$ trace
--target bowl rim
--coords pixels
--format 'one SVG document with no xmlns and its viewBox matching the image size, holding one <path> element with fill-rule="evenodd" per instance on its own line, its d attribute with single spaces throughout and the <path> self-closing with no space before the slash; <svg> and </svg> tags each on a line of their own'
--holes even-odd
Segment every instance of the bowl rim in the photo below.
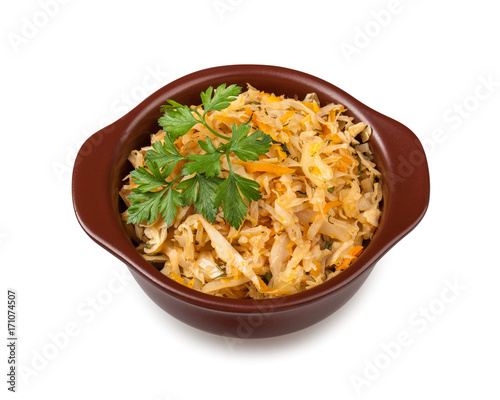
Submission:
<svg viewBox="0 0 500 400">
<path fill-rule="evenodd" d="M 267 65 L 240 64 L 214 67 L 191 73 L 173 81 L 152 94 L 121 118 L 92 135 L 81 147 L 75 160 L 72 182 L 72 193 L 74 210 L 78 221 L 86 233 L 98 244 L 121 260 L 145 279 L 173 297 L 199 307 L 225 312 L 252 313 L 275 312 L 297 307 L 320 299 L 344 288 L 366 272 L 388 251 L 420 222 L 427 210 L 430 194 L 429 172 L 424 150 L 416 135 L 404 125 L 370 108 L 331 83 L 306 73 L 288 68 Z M 141 121 L 149 113 L 165 100 L 185 91 L 200 87 L 204 90 L 209 86 L 225 82 L 229 84 L 243 76 L 251 84 L 251 76 L 273 80 L 277 79 L 288 83 L 308 86 L 312 91 L 329 93 L 335 101 L 344 105 L 355 119 L 365 122 L 372 127 L 373 132 L 370 144 L 378 165 L 384 164 L 383 184 L 384 188 L 384 205 L 380 224 L 373 238 L 361 255 L 348 269 L 318 286 L 296 294 L 268 299 L 229 299 L 207 294 L 185 287 L 164 275 L 142 257 L 137 251 L 123 229 L 113 196 L 118 194 L 111 186 L 111 172 L 118 155 L 117 148 Z"/>
</svg>

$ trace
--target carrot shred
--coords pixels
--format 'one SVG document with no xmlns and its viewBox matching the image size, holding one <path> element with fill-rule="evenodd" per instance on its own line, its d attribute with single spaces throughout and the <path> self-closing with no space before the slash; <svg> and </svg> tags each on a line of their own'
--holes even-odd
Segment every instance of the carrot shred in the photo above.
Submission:
<svg viewBox="0 0 500 400">
<path fill-rule="evenodd" d="M 327 125 L 323 125 L 322 129 L 324 134 L 330 142 L 328 143 L 337 144 L 342 144 L 342 140 L 340 138 L 337 134 L 332 135 L 334 136 L 328 136 L 331 134 L 330 127 Z"/>
<path fill-rule="evenodd" d="M 343 270 L 347 268 L 350 264 L 352 259 L 348 258 L 345 258 L 342 262 L 339 267 L 339 269 Z"/>
<path fill-rule="evenodd" d="M 321 110 L 320 109 L 316 102 L 300 102 L 315 113 L 317 113 Z"/>
<path fill-rule="evenodd" d="M 273 149 L 277 152 L 279 157 L 279 161 L 282 162 L 287 158 L 287 154 L 281 149 L 281 147 L 275 144 L 274 144 L 270 147 Z M 264 157 L 260 159 L 265 159 Z"/>
<path fill-rule="evenodd" d="M 244 122 L 248 124 L 253 123 L 257 124 L 257 117 L 255 113 L 247 106 L 245 108 L 245 113 L 248 117 L 252 117 L 247 121 Z"/>
<path fill-rule="evenodd" d="M 266 124 L 262 122 L 255 118 L 255 122 L 260 130 L 266 134 L 270 135 L 275 141 L 276 139 L 276 138 L 270 127 Z"/>
<path fill-rule="evenodd" d="M 270 135 L 275 141 L 276 139 L 271 127 L 263 122 L 258 120 L 256 115 L 247 105 L 245 108 L 245 113 L 248 117 L 252 116 L 251 120 L 246 123 L 248 123 L 252 122 L 256 124 L 259 130 L 260 130 L 266 134 Z"/>
<path fill-rule="evenodd" d="M 311 270 L 310 274 L 315 278 L 319 276 L 321 272 L 321 266 L 319 262 L 315 262 L 312 269 Z"/>
<path fill-rule="evenodd" d="M 186 286 L 185 282 L 184 281 L 180 276 L 175 273 L 171 272 L 169 275 L 172 279 L 181 284 L 185 286 Z"/>
<path fill-rule="evenodd" d="M 324 214 L 327 214 L 330 209 L 334 207 L 342 205 L 342 202 L 338 201 L 332 201 L 327 203 L 324 208 Z"/>
<path fill-rule="evenodd" d="M 269 96 L 268 97 L 270 103 L 274 102 L 278 102 L 283 100 L 283 98 L 271 95 Z"/>
<path fill-rule="evenodd" d="M 343 162 L 348 165 L 353 165 L 354 163 L 354 161 L 349 157 L 342 154 L 341 153 L 341 158 L 342 162 Z"/>
<path fill-rule="evenodd" d="M 217 120 L 228 124 L 229 124 L 231 127 L 233 123 L 236 123 L 238 127 L 241 123 L 243 122 L 238 119 L 233 117 L 228 117 L 220 115 L 215 115 L 213 118 Z"/>
<path fill-rule="evenodd" d="M 296 111 L 291 110 L 289 111 L 288 111 L 281 117 L 280 118 L 280 122 L 283 124 L 289 123 L 287 122 L 294 116 L 295 112 Z"/>
<path fill-rule="evenodd" d="M 362 252 L 363 250 L 363 246 L 354 246 L 348 253 L 348 254 L 354 257 L 358 257 Z"/>
<path fill-rule="evenodd" d="M 279 175 L 290 174 L 296 171 L 294 169 L 290 168 L 265 162 L 245 162 L 240 160 L 231 161 L 235 164 L 242 165 L 249 172 L 266 172 L 273 173 Z"/>
</svg>

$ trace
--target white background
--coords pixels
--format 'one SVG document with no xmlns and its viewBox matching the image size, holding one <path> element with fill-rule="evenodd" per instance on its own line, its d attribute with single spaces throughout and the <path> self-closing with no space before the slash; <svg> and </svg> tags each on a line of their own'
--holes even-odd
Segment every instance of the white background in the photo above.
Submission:
<svg viewBox="0 0 500 400">
<path fill-rule="evenodd" d="M 492 0 L 461 1 L 401 0 L 354 1 L 140 1 L 30 1 L 2 2 L 0 16 L 2 33 L 0 75 L 2 188 L 0 193 L 1 319 L 6 319 L 7 287 L 18 293 L 18 399 L 238 399 L 283 398 L 346 399 L 499 398 L 498 378 L 500 349 L 498 317 L 500 268 L 495 256 L 498 245 L 498 170 L 500 85 L 499 6 Z M 357 295 L 336 314 L 307 330 L 283 337 L 234 343 L 189 327 L 162 312 L 139 288 L 124 265 L 89 239 L 79 226 L 73 212 L 70 192 L 72 162 L 83 140 L 108 123 L 113 122 L 154 91 L 177 78 L 205 67 L 241 63 L 273 64 L 301 70 L 332 82 L 373 108 L 396 119 L 411 128 L 425 144 L 430 166 L 432 191 L 429 211 L 420 225 L 381 260 Z M 2 399 L 7 390 L 6 322 L 2 322 L 0 366 Z M 394 343 L 406 334 L 404 345 Z M 455 285 L 454 294 L 445 285 Z"/>
</svg>

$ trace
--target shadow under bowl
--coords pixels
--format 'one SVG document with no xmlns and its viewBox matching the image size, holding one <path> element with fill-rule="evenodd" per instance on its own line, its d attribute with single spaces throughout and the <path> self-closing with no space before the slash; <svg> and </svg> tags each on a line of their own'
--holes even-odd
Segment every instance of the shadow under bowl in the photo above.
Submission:
<svg viewBox="0 0 500 400">
<path fill-rule="evenodd" d="M 421 221 L 428 207 L 430 188 L 428 166 L 423 148 L 417 137 L 404 125 L 371 109 L 335 86 L 316 77 L 297 71 L 280 67 L 260 65 L 231 65 L 202 70 L 183 77 L 158 90 L 122 118 L 91 136 L 81 147 L 74 164 L 72 193 L 75 213 L 81 226 L 92 239 L 125 263 L 139 284 L 155 303 L 173 316 L 192 326 L 215 334 L 243 338 L 258 338 L 282 335 L 303 329 L 327 317 L 348 301 L 364 282 L 378 260 Z M 121 223 L 119 193 L 123 178 L 133 169 L 127 159 L 132 150 L 150 144 L 150 134 L 159 130 L 157 121 L 161 114 L 159 109 L 166 99 L 173 99 L 182 104 L 199 104 L 199 94 L 210 86 L 216 87 L 223 83 L 244 86 L 248 83 L 260 90 L 285 96 L 303 98 L 307 93 L 316 92 L 322 105 L 333 102 L 341 103 L 349 110 L 346 114 L 370 125 L 373 131 L 369 144 L 383 179 L 383 206 L 380 224 L 373 238 L 361 255 L 347 270 L 315 288 L 285 297 L 259 300 L 229 299 L 205 294 L 180 285 L 157 270 L 138 253 Z"/>
</svg>

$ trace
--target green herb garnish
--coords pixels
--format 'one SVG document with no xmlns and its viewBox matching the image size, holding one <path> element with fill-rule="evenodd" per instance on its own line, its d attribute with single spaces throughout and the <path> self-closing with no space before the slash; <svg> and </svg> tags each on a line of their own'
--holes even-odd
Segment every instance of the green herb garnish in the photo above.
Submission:
<svg viewBox="0 0 500 400">
<path fill-rule="evenodd" d="M 284 143 L 277 141 L 273 139 L 271 139 L 272 143 L 280 146 L 285 153 L 288 155 L 286 156 L 290 156 L 290 153 L 287 147 L 286 143 Z"/>
<path fill-rule="evenodd" d="M 330 249 L 332 244 L 332 242 L 329 237 L 326 240 L 325 235 L 322 235 L 323 243 L 322 247 L 321 245 L 321 250 L 328 249 Z"/>
<path fill-rule="evenodd" d="M 145 159 L 146 168 L 138 167 L 130 174 L 138 186 L 129 197 L 131 204 L 128 210 L 128 223 L 139 223 L 143 221 L 150 225 L 160 214 L 164 219 L 166 224 L 171 225 L 177 213 L 177 207 L 193 204 L 195 209 L 209 221 L 214 223 L 218 208 L 222 206 L 224 217 L 229 224 L 239 229 L 247 213 L 248 207 L 244 200 L 249 202 L 258 200 L 262 197 L 258 183 L 234 173 L 230 159 L 231 153 L 243 161 L 251 160 L 257 161 L 260 155 L 266 154 L 271 144 L 271 137 L 258 130 L 250 133 L 251 126 L 245 123 L 239 125 L 233 124 L 230 137 L 215 131 L 206 121 L 206 114 L 211 111 L 220 111 L 228 107 L 241 91 L 241 87 L 234 85 L 227 86 L 224 84 L 214 89 L 210 87 L 200 95 L 202 102 L 201 107 L 189 107 L 170 100 L 160 109 L 165 113 L 158 121 L 165 131 L 164 142 L 155 142 L 147 153 Z M 208 136 L 198 142 L 205 154 L 181 155 L 174 143 L 177 138 L 186 134 L 198 123 L 203 124 L 212 134 L 226 141 L 217 147 Z M 221 159 L 224 155 L 229 165 L 229 174 L 226 178 L 221 177 Z M 168 180 L 179 161 L 186 161 L 180 174 L 174 179 Z M 193 176 L 181 182 L 176 182 L 188 174 Z"/>
</svg>

